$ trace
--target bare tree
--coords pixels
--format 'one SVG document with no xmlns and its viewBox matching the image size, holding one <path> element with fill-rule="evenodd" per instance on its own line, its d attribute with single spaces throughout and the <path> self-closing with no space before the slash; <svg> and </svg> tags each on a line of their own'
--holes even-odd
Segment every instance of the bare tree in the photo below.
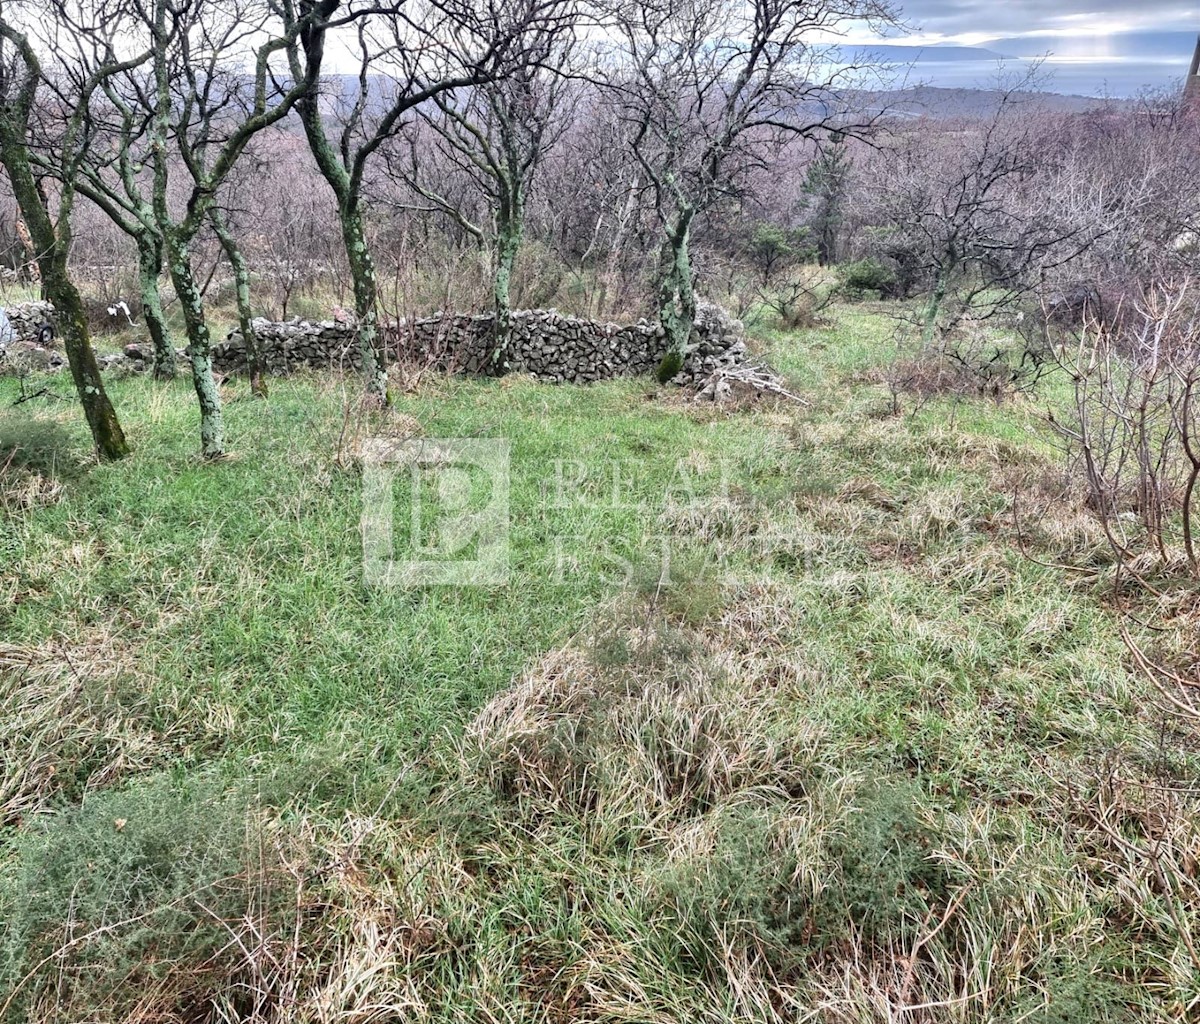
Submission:
<svg viewBox="0 0 1200 1024">
<path fill-rule="evenodd" d="M 570 101 L 573 114 L 558 145 L 548 151 L 539 171 L 540 186 L 532 196 L 526 219 L 532 232 L 548 246 L 562 265 L 573 270 L 574 284 L 583 309 L 600 316 L 619 311 L 623 316 L 643 304 L 642 286 L 647 274 L 647 251 L 655 232 L 639 200 L 644 182 L 641 169 L 628 146 L 627 130 L 611 97 L 590 81 L 571 80 L 574 95 Z"/>
<path fill-rule="evenodd" d="M 573 36 L 564 32 L 547 58 L 537 64 L 525 63 L 501 72 L 501 78 L 471 88 L 464 96 L 443 92 L 418 108 L 420 130 L 408 130 L 399 147 L 385 149 L 388 172 L 400 178 L 428 204 L 423 208 L 445 214 L 491 256 L 496 339 L 492 362 L 502 364 L 511 300 L 512 275 L 524 233 L 528 194 L 549 148 L 561 137 L 573 112 L 567 102 L 571 97 L 564 71 L 572 53 Z M 444 161 L 468 179 L 471 187 L 455 194 L 434 180 L 427 150 L 432 143 Z"/>
<path fill-rule="evenodd" d="M 628 125 L 633 150 L 649 183 L 652 205 L 662 229 L 662 252 L 657 278 L 659 316 L 668 338 L 668 351 L 658 370 L 659 380 L 669 380 L 681 368 L 696 312 L 692 267 L 691 238 L 696 218 L 722 200 L 741 191 L 753 170 L 764 165 L 789 137 L 863 133 L 875 118 L 850 116 L 844 94 L 862 68 L 833 61 L 828 49 L 813 41 L 857 18 L 878 25 L 895 21 L 895 12 L 887 0 L 659 0 L 648 3 L 628 3 L 620 9 L 617 24 L 624 45 L 610 80 Z"/>
<path fill-rule="evenodd" d="M 873 206 L 877 252 L 895 262 L 906 288 L 918 290 L 925 298 L 916 318 L 925 345 L 949 333 L 966 318 L 985 319 L 1012 308 L 1055 268 L 1077 259 L 1103 230 L 1102 222 L 1072 216 L 1061 199 L 1057 164 L 1043 143 L 1037 100 L 1028 91 L 1038 82 L 1037 68 L 1004 84 L 992 115 L 981 120 L 916 124 L 895 134 L 895 146 L 873 166 L 865 200 Z"/>
<path fill-rule="evenodd" d="M 1111 317 L 1141 301 L 1147 289 L 1157 287 L 1164 281 L 1200 277 L 1200 147 L 1197 142 L 1200 112 L 1180 106 L 1177 98 L 1157 96 L 1128 110 L 1105 109 L 1048 120 L 1038 134 L 1037 145 L 1053 172 L 1043 204 L 1091 231 L 1095 239 L 1084 254 L 1049 275 L 1048 290 L 1057 311 L 1077 322 L 1081 313 Z"/>
<path fill-rule="evenodd" d="M 265 399 L 269 394 L 265 376 L 266 370 L 264 353 L 254 329 L 251 301 L 251 276 L 248 262 L 224 211 L 216 204 L 209 209 L 210 225 L 229 264 L 234 278 L 236 308 L 238 312 L 238 325 L 247 356 L 247 366 L 252 396 Z"/>
<path fill-rule="evenodd" d="M 90 339 L 80 294 L 67 273 L 78 164 L 87 145 L 84 119 L 78 115 L 69 119 L 59 152 L 59 184 L 55 215 L 51 216 L 47 193 L 36 178 L 29 150 L 30 124 L 44 72 L 29 36 L 13 22 L 9 7 L 0 10 L 0 157 L 32 240 L 44 291 L 57 310 L 73 379 L 99 455 L 105 459 L 120 459 L 129 449 L 118 419 L 105 390 Z M 118 59 L 115 37 L 120 27 L 111 20 L 107 22 L 108 34 L 95 41 L 100 57 L 96 71 L 84 80 L 75 102 L 83 109 L 105 79 L 143 61 L 143 54 L 124 61 Z"/>
<path fill-rule="evenodd" d="M 243 237 L 251 260 L 270 289 L 274 316 L 287 320 L 297 297 L 321 284 L 344 280 L 344 253 L 332 196 L 312 161 L 305 139 L 284 128 L 276 128 L 256 137 L 250 164 L 256 172 L 253 182 L 230 182 L 222 205 L 238 234 Z"/>
<path fill-rule="evenodd" d="M 313 83 L 303 74 L 280 86 L 274 74 L 273 59 L 288 49 L 311 21 L 331 17 L 341 0 L 317 0 L 299 20 L 287 9 L 282 29 L 275 16 L 285 8 L 254 0 L 244 0 L 217 8 L 198 0 L 172 4 L 165 0 L 134 0 L 152 41 L 152 89 L 135 89 L 134 96 L 149 108 L 154 217 L 165 246 L 168 265 L 188 335 L 188 356 L 201 413 L 201 450 L 205 458 L 218 458 L 226 453 L 220 395 L 212 370 L 210 331 L 194 269 L 191 247 L 201 229 L 211 222 L 217 196 L 252 137 L 286 117 Z M 191 180 L 181 211 L 171 205 L 169 188 L 174 154 L 186 168 Z M 250 76 L 239 62 L 242 55 L 252 59 Z"/>
<path fill-rule="evenodd" d="M 352 95 L 334 118 L 322 113 L 322 96 L 312 91 L 297 107 L 316 162 L 335 196 L 354 290 L 359 342 L 368 396 L 379 403 L 387 403 L 387 354 L 378 334 L 378 293 L 375 265 L 368 245 L 364 223 L 364 183 L 368 164 L 383 144 L 398 132 L 405 117 L 419 106 L 456 89 L 492 81 L 509 69 L 541 61 L 553 39 L 574 23 L 571 0 L 502 0 L 483 7 L 469 0 L 401 0 L 387 9 L 353 8 L 338 20 L 316 18 L 301 32 L 296 32 L 289 50 L 293 78 L 316 80 L 322 71 L 329 32 L 355 19 L 360 65 Z M 301 0 L 292 17 L 309 12 L 311 0 Z"/>
<path fill-rule="evenodd" d="M 143 319 L 152 342 L 155 376 L 163 380 L 175 377 L 177 370 L 176 354 L 167 329 L 159 283 L 163 263 L 164 245 L 148 190 L 149 183 L 141 168 L 148 144 L 149 118 L 123 97 L 118 76 L 107 77 L 89 104 L 82 104 L 74 108 L 74 115 L 86 119 L 89 142 L 76 167 L 75 187 L 135 243 L 138 260 L 138 283 Z M 94 72 L 90 54 L 84 43 L 90 33 L 82 28 L 72 34 L 78 47 L 69 61 L 64 55 L 65 81 L 78 83 Z M 42 159 L 41 164 L 50 173 L 55 173 L 54 160 Z M 138 67 L 121 77 L 137 77 Z M 65 104 L 68 98 L 60 92 L 60 100 Z"/>
</svg>

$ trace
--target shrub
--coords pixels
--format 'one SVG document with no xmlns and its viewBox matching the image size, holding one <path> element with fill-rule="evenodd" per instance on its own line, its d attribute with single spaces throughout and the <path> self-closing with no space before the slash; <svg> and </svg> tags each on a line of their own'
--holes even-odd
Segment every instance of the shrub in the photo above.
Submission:
<svg viewBox="0 0 1200 1024">
<path fill-rule="evenodd" d="M 781 327 L 790 330 L 812 329 L 826 323 L 822 315 L 834 299 L 834 290 L 827 286 L 811 285 L 804 279 L 785 283 L 763 295 L 764 304 L 776 314 Z"/>
<path fill-rule="evenodd" d="M 839 270 L 841 278 L 843 294 L 852 299 L 881 298 L 894 297 L 897 293 L 897 279 L 895 271 L 888 266 L 876 260 L 869 258 L 843 265 Z"/>
<path fill-rule="evenodd" d="M 810 799 L 786 800 L 763 793 L 763 800 L 752 800 L 746 795 L 717 809 L 691 837 L 681 858 L 661 879 L 660 889 L 668 916 L 678 921 L 690 950 L 717 958 L 729 938 L 729 922 L 736 922 L 744 945 L 759 948 L 777 969 L 789 969 L 818 952 L 844 948 L 856 938 L 880 950 L 910 947 L 932 907 L 945 905 L 951 885 L 945 868 L 930 855 L 938 829 L 928 821 L 921 789 L 904 779 L 870 785 L 860 793 L 857 809 L 846 810 L 842 787 L 814 783 Z"/>
<path fill-rule="evenodd" d="M 815 256 L 815 251 L 809 239 L 807 229 L 790 229 L 768 222 L 757 222 L 744 245 L 747 258 L 759 275 L 764 285 L 770 284 L 779 270 L 795 263 L 810 260 Z"/>
<path fill-rule="evenodd" d="M 850 919 L 864 938 L 882 943 L 902 935 L 908 926 L 919 925 L 931 904 L 945 903 L 950 881 L 943 866 L 929 855 L 939 830 L 927 821 L 923 795 L 917 785 L 903 779 L 876 784 L 861 795 L 861 805 L 849 818 L 844 829 L 829 842 L 830 861 L 840 865 L 840 871 L 827 891 L 818 921 L 827 937 L 836 937 L 838 919 Z"/>
<path fill-rule="evenodd" d="M 261 936 L 280 931 L 279 916 L 295 909 L 295 892 L 286 893 L 277 845 L 265 838 L 265 823 L 253 801 L 243 794 L 181 788 L 165 781 L 100 794 L 29 829 L 15 842 L 15 865 L 0 883 L 0 904 L 10 910 L 0 937 L 0 991 L 10 993 L 9 1019 L 48 1019 L 42 1012 L 54 1006 L 62 1019 L 122 1020 L 139 1004 L 153 1003 L 176 1019 L 202 1019 L 202 1007 L 229 985 L 230 976 L 246 965 L 239 957 L 239 922 L 249 922 Z"/>
</svg>

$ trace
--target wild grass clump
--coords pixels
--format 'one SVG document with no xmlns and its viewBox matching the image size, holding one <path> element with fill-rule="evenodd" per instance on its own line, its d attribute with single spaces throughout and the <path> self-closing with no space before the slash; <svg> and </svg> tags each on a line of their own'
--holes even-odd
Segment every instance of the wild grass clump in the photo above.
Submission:
<svg viewBox="0 0 1200 1024">
<path fill-rule="evenodd" d="M 688 933 L 687 948 L 717 954 L 734 927 L 775 972 L 795 975 L 808 959 L 848 949 L 851 941 L 873 946 L 906 938 L 911 944 L 933 905 L 946 903 L 951 885 L 944 866 L 930 855 L 941 828 L 920 789 L 900 780 L 863 784 L 848 776 L 791 799 L 744 799 L 713 812 L 703 823 L 675 839 L 673 856 L 660 886 L 671 913 Z"/>
<path fill-rule="evenodd" d="M 0 722 L 0 823 L 11 826 L 42 810 L 55 798 L 76 800 L 86 793 L 149 767 L 162 757 L 162 739 L 150 726 L 150 711 L 145 696 L 108 678 L 91 675 L 96 663 L 87 661 L 81 642 L 73 646 L 80 663 L 74 664 L 63 648 L 40 649 L 0 643 L 0 701 L 6 712 Z M 93 653 L 108 661 L 112 651 L 98 648 Z"/>
<path fill-rule="evenodd" d="M 79 442 L 57 418 L 24 417 L 19 423 L 15 418 L 0 420 L 0 490 L 7 490 L 12 474 L 37 474 L 52 482 L 79 478 L 87 459 L 85 451 L 81 450 Z"/>
<path fill-rule="evenodd" d="M 11 452 L 0 466 L 0 511 L 6 516 L 14 516 L 38 507 L 54 504 L 62 496 L 64 485 L 52 476 L 27 468 L 17 463 L 15 452 Z"/>
<path fill-rule="evenodd" d="M 605 846 L 652 842 L 683 821 L 694 818 L 736 793 L 763 788 L 784 792 L 802 791 L 810 777 L 812 750 L 805 735 L 786 736 L 775 731 L 775 711 L 769 696 L 731 678 L 731 668 L 693 631 L 643 612 L 599 622 L 583 649 L 558 652 L 485 707 L 467 730 L 463 754 L 469 772 L 529 822 L 578 816 L 594 823 L 597 841 Z"/>
</svg>

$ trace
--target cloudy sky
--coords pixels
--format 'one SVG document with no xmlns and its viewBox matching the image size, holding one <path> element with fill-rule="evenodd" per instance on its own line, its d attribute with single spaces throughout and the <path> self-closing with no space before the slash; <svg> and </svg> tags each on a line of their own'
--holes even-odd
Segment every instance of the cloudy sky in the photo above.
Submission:
<svg viewBox="0 0 1200 1024">
<path fill-rule="evenodd" d="M 1181 80 L 1187 72 L 1200 28 L 1200 2 L 1141 0 L 900 0 L 909 29 L 896 34 L 886 42 L 926 47 L 969 46 L 1020 59 L 1047 57 L 1047 69 L 1054 74 L 1054 91 L 1096 94 L 1130 95 L 1145 87 L 1163 87 Z M 967 85 L 972 74 L 987 76 L 988 69 L 970 66 L 978 61 L 942 60 L 928 50 L 920 56 L 919 74 L 933 84 Z"/>
</svg>

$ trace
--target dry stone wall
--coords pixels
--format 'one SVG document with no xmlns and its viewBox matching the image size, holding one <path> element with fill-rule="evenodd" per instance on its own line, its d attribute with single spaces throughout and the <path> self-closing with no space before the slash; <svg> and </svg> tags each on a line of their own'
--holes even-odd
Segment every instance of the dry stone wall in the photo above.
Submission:
<svg viewBox="0 0 1200 1024">
<path fill-rule="evenodd" d="M 618 377 L 650 374 L 657 367 L 668 346 L 662 326 L 645 320 L 623 325 L 565 315 L 555 310 L 527 310 L 510 313 L 508 339 L 499 359 L 494 358 L 494 315 L 443 314 L 385 325 L 383 331 L 393 359 L 418 361 L 450 372 L 491 375 L 515 372 L 554 382 L 586 383 Z M 273 322 L 257 318 L 253 323 L 270 372 L 285 373 L 300 367 L 358 369 L 361 360 L 352 320 Z M 701 302 L 678 383 L 693 383 L 746 360 L 743 326 L 718 306 Z M 6 308 L 19 341 L 36 345 L 42 325 L 54 322 L 54 308 L 47 302 L 30 302 Z M 246 347 L 237 329 L 213 349 L 214 366 L 220 372 L 235 373 L 246 369 Z M 100 360 L 104 369 L 139 372 L 152 367 L 150 347 L 136 344 Z"/>
<path fill-rule="evenodd" d="M 48 324 L 56 330 L 55 311 L 51 303 L 44 301 L 32 301 L 4 307 L 15 333 L 17 341 L 41 342 L 42 328 Z"/>
<path fill-rule="evenodd" d="M 666 352 L 666 339 L 661 325 L 643 320 L 631 325 L 619 325 L 564 315 L 555 310 L 529 310 L 510 313 L 508 341 L 499 359 L 494 359 L 494 315 L 441 314 L 385 326 L 384 335 L 395 359 L 415 359 L 452 372 L 493 375 L 517 371 L 547 381 L 583 383 L 652 372 Z M 293 321 L 284 323 L 256 320 L 253 324 L 269 370 L 280 374 L 301 366 L 358 368 L 360 358 L 352 321 Z M 679 382 L 687 383 L 743 361 L 746 355 L 742 325 L 718 307 L 701 304 Z M 246 354 L 241 332 L 233 331 L 224 342 L 214 347 L 214 366 L 222 372 L 237 372 L 245 368 Z"/>
</svg>

